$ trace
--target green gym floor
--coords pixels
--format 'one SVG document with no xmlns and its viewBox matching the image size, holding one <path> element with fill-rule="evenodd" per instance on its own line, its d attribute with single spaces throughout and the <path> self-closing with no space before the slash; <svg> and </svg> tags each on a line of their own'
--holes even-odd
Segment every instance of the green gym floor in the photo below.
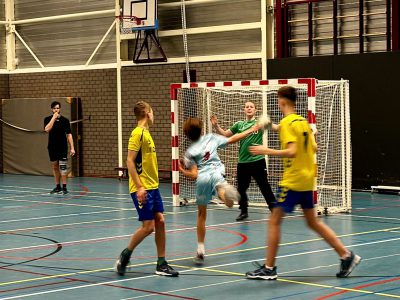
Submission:
<svg viewBox="0 0 400 300">
<path fill-rule="evenodd" d="M 125 248 L 131 235 L 140 224 L 127 190 L 127 182 L 114 179 L 86 178 L 74 178 L 69 181 L 70 195 L 52 195 L 48 193 L 53 187 L 53 179 L 49 177 L 0 174 L 0 299 L 139 299 L 285 299 L 379 299 L 400 298 L 400 196 L 364 193 L 353 193 L 353 210 L 351 214 L 334 215 L 321 218 L 332 227 L 347 246 L 363 258 L 361 263 L 347 279 L 339 279 L 335 277 L 339 264 L 338 258 L 333 250 L 305 226 L 304 221 L 298 213 L 287 216 L 283 224 L 281 245 L 277 263 L 279 276 L 278 281 L 249 280 L 244 277 L 244 272 L 255 269 L 252 262 L 263 262 L 265 249 L 266 225 L 269 215 L 264 208 L 251 208 L 247 222 L 234 222 L 239 210 L 211 204 L 208 211 L 206 247 L 207 252 L 205 265 L 198 269 L 191 262 L 196 250 L 196 206 L 172 207 L 170 184 L 162 183 L 160 187 L 165 202 L 167 230 L 167 260 L 181 275 L 177 278 L 168 278 L 154 275 L 156 256 L 154 236 L 149 236 L 133 253 L 130 271 L 124 276 L 119 276 L 113 270 L 114 263 L 121 250 Z"/>
</svg>

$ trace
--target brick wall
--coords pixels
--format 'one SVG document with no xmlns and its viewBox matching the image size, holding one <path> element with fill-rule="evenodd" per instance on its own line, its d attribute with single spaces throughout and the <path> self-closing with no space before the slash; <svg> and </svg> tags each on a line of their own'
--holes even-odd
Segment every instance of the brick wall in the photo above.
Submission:
<svg viewBox="0 0 400 300">
<path fill-rule="evenodd" d="M 61 97 L 80 97 L 82 100 L 82 104 L 84 116 L 92 115 L 91 122 L 85 122 L 83 128 L 83 159 L 82 159 L 84 174 L 88 176 L 92 175 L 105 176 L 113 174 L 113 167 L 118 166 L 117 149 L 117 130 L 116 83 L 116 71 L 112 69 L 104 70 L 73 71 L 67 72 L 35 73 L 10 75 L 9 84 L 10 96 L 12 98 Z"/>
<path fill-rule="evenodd" d="M 81 98 L 84 116 L 92 115 L 91 122 L 84 122 L 83 139 L 83 167 L 84 175 L 111 176 L 115 175 L 114 167 L 118 165 L 116 85 L 116 70 L 95 70 L 45 73 L 19 74 L 9 75 L 9 93 L 11 98 L 58 97 L 68 96 Z M 171 148 L 170 143 L 170 103 L 169 84 L 175 82 L 182 82 L 182 73 L 185 67 L 183 63 L 171 65 L 154 65 L 135 67 L 127 67 L 122 69 L 122 103 L 123 125 L 123 160 L 125 165 L 126 147 L 132 129 L 136 124 L 133 113 L 133 106 L 136 101 L 141 100 L 148 101 L 153 107 L 155 115 L 155 123 L 151 131 L 156 144 L 159 164 L 160 168 L 170 169 Z M 234 61 L 191 64 L 191 69 L 197 70 L 197 81 L 215 81 L 257 79 L 261 79 L 261 60 L 244 60 L 242 61 Z"/>
<path fill-rule="evenodd" d="M 9 98 L 9 84 L 8 79 L 9 81 L 9 76 L 7 75 L 0 75 L 0 99 L 5 99 Z M 0 172 L 3 172 L 3 155 L 2 148 L 3 150 L 2 139 L 2 124 L 0 124 Z M 0 116 L 2 119 L 2 105 L 0 105 Z"/>
<path fill-rule="evenodd" d="M 159 168 L 167 169 L 171 169 L 171 139 L 170 99 L 169 88 L 170 84 L 182 82 L 183 76 L 184 64 L 159 65 L 125 68 L 124 67 L 122 77 L 123 95 L 123 142 L 126 146 L 131 131 L 135 124 L 133 112 L 133 106 L 136 101 L 141 100 L 149 102 L 154 109 L 155 123 L 151 130 L 156 146 L 158 158 Z M 190 68 L 196 70 L 197 78 L 197 82 L 212 81 L 223 81 L 253 79 L 261 79 L 261 60 L 244 60 L 242 61 L 235 61 L 204 63 L 191 63 Z M 126 156 L 125 147 L 124 149 L 124 157 Z"/>
</svg>

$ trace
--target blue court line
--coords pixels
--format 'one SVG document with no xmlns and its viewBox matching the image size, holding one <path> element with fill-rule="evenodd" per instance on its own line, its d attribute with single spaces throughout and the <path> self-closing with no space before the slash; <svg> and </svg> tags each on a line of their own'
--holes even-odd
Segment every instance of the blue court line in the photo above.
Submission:
<svg viewBox="0 0 400 300">
<path fill-rule="evenodd" d="M 340 285 L 336 285 L 339 287 L 347 287 L 351 288 L 352 286 L 356 286 L 358 285 L 367 283 L 372 282 L 383 279 L 387 279 L 389 277 L 375 277 L 372 279 L 365 280 L 354 282 L 353 280 L 351 283 Z M 327 288 L 322 288 L 318 289 L 315 289 L 311 291 L 307 291 L 289 294 L 284 295 L 271 298 L 267 298 L 271 300 L 274 299 L 280 299 L 288 297 L 307 294 L 321 291 L 325 291 L 329 289 Z M 346 297 L 346 299 L 354 298 L 358 297 L 371 296 L 371 294 L 360 294 L 360 296 L 358 296 Z M 291 278 L 291 276 L 280 276 L 283 278 Z M 353 277 L 348 277 L 353 279 L 357 278 L 357 276 Z M 382 292 L 384 291 L 377 291 L 377 293 Z M 389 276 L 392 277 L 398 277 L 396 276 Z M 300 276 L 295 276 L 298 277 L 302 277 Z M 399 289 L 400 287 L 398 288 L 395 289 Z M 350 290 L 349 293 L 351 292 Z"/>
</svg>

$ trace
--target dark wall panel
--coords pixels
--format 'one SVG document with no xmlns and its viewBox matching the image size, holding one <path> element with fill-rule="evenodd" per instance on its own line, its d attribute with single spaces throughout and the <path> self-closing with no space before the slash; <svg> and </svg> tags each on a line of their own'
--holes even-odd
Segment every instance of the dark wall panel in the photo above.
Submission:
<svg viewBox="0 0 400 300">
<path fill-rule="evenodd" d="M 353 163 L 353 188 L 368 188 L 372 185 L 380 184 L 385 185 L 400 185 L 400 158 L 397 146 L 399 138 L 398 112 L 400 108 L 400 99 L 397 90 L 400 80 L 400 53 L 372 53 L 370 54 L 298 58 L 274 60 L 268 60 L 268 78 L 279 78 L 312 77 L 320 79 L 348 79 L 350 83 L 351 125 L 352 135 Z"/>
<path fill-rule="evenodd" d="M 333 79 L 333 64 L 332 57 L 320 56 L 315 57 L 293 58 L 278 59 L 272 60 L 268 60 L 267 76 L 271 79 L 286 78 L 315 78 L 328 80 L 329 79 Z"/>
<path fill-rule="evenodd" d="M 2 118 L 2 103 L 1 99 L 8 99 L 9 97 L 9 76 L 7 75 L 0 75 L 0 118 Z M 3 154 L 2 135 L 3 135 L 1 123 L 0 125 L 0 172 L 3 172 Z"/>
</svg>

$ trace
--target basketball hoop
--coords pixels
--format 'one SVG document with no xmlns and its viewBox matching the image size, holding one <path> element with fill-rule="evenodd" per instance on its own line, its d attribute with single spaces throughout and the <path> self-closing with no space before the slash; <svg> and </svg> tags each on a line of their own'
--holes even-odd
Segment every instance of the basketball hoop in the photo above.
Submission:
<svg viewBox="0 0 400 300">
<path fill-rule="evenodd" d="M 121 22 L 125 22 L 134 24 L 138 25 L 142 25 L 143 22 L 142 19 L 139 18 L 135 16 L 128 16 L 120 15 L 119 18 Z"/>
</svg>

